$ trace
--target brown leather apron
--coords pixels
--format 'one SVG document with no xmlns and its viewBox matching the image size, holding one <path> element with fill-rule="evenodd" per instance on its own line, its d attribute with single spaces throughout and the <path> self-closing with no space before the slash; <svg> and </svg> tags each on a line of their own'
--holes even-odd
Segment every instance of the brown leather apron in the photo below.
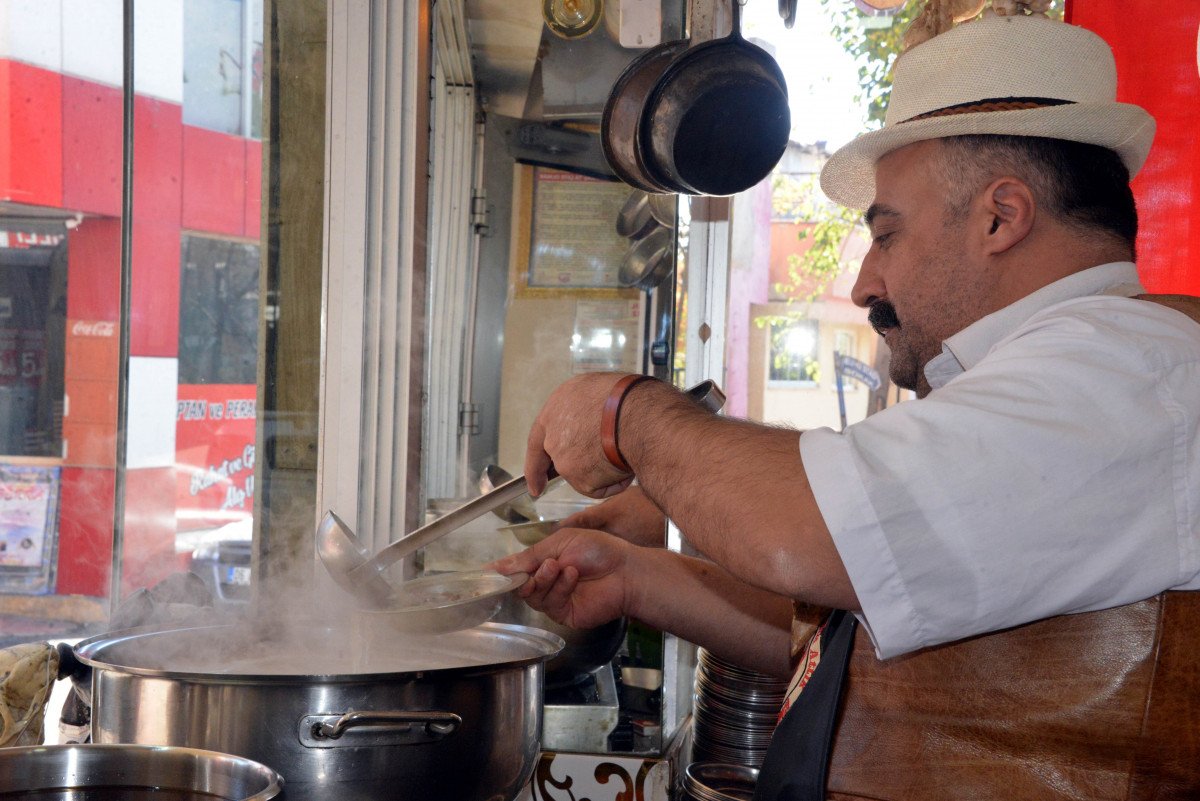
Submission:
<svg viewBox="0 0 1200 801">
<path fill-rule="evenodd" d="M 1200 592 L 1169 592 L 1138 603 L 1099 612 L 1062 616 L 885 661 L 877 660 L 868 636 L 860 630 L 851 659 L 841 715 L 836 728 L 827 786 L 829 800 L 882 799 L 893 801 L 1052 799 L 1132 801 L 1200 798 Z"/>
<path fill-rule="evenodd" d="M 1061 616 L 884 661 L 877 660 L 867 634 L 859 628 L 850 659 L 841 710 L 836 724 L 826 786 L 829 801 L 1010 801 L 1017 799 L 1089 801 L 1177 801 L 1200 799 L 1200 592 L 1167 592 L 1141 602 L 1098 612 Z M 1143 295 L 1139 298 L 1164 304 L 1200 321 L 1200 299 L 1184 296 Z M 799 615 L 797 633 L 812 630 Z"/>
</svg>

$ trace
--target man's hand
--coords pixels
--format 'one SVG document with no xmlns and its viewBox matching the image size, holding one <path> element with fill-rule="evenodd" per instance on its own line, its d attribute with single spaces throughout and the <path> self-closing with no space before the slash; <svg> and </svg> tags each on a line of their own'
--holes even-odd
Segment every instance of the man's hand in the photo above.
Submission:
<svg viewBox="0 0 1200 801">
<path fill-rule="evenodd" d="M 490 567 L 505 575 L 520 572 L 528 573 L 531 577 L 518 591 L 518 595 L 536 610 L 544 612 L 558 623 L 586 630 L 627 614 L 627 560 L 634 547 L 617 538 L 600 532 L 577 529 L 562 529 L 525 551 L 495 562 Z"/>
<path fill-rule="evenodd" d="M 632 482 L 632 476 L 613 467 L 604 456 L 600 431 L 604 403 L 622 374 L 612 373 L 591 373 L 577 376 L 560 385 L 549 397 L 536 418 L 529 435 L 524 471 L 533 496 L 541 495 L 552 467 L 582 494 L 596 498 L 608 497 L 624 490 Z"/>
<path fill-rule="evenodd" d="M 651 547 L 661 547 L 665 544 L 666 516 L 645 494 L 641 486 L 635 485 L 603 502 L 570 515 L 561 522 L 560 528 L 596 529 L 615 535 L 636 545 Z"/>
</svg>

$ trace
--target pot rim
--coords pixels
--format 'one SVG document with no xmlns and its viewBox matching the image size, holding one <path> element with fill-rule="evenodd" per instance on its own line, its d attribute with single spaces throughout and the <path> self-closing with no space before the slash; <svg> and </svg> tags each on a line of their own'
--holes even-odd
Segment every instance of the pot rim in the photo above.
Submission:
<svg viewBox="0 0 1200 801">
<path fill-rule="evenodd" d="M 381 671 L 346 673 L 231 673 L 142 667 L 105 660 L 103 650 L 153 634 L 167 635 L 177 632 L 192 632 L 236 628 L 236 623 L 176 628 L 142 627 L 111 632 L 89 638 L 78 643 L 73 650 L 77 659 L 91 668 L 150 678 L 159 678 L 209 684 L 283 684 L 350 683 L 386 680 L 414 680 L 429 677 L 459 678 L 511 669 L 542 665 L 563 650 L 566 641 L 553 633 L 527 626 L 488 622 L 474 628 L 520 638 L 539 651 L 534 655 L 490 663 L 400 671 Z"/>
</svg>

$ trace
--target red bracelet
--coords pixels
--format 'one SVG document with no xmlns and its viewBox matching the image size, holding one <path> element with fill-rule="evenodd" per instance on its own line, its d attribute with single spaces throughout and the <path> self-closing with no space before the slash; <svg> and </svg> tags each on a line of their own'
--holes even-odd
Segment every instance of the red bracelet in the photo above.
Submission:
<svg viewBox="0 0 1200 801">
<path fill-rule="evenodd" d="M 621 407 L 628 392 L 639 383 L 649 380 L 654 380 L 653 376 L 638 374 L 631 374 L 623 377 L 614 385 L 603 407 L 601 425 L 601 438 L 604 455 L 613 466 L 625 473 L 633 472 L 621 453 L 617 443 L 618 426 Z"/>
</svg>

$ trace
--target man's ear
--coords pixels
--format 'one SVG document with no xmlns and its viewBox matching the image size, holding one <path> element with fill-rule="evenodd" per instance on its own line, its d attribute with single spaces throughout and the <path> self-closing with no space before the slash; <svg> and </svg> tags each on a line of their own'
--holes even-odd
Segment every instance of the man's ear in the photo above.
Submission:
<svg viewBox="0 0 1200 801">
<path fill-rule="evenodd" d="M 995 180 L 988 186 L 983 195 L 982 212 L 985 216 L 981 244 L 984 255 L 996 255 L 1012 248 L 1029 236 L 1033 228 L 1037 207 L 1032 191 L 1026 183 L 1014 177 L 1004 177 Z"/>
</svg>

